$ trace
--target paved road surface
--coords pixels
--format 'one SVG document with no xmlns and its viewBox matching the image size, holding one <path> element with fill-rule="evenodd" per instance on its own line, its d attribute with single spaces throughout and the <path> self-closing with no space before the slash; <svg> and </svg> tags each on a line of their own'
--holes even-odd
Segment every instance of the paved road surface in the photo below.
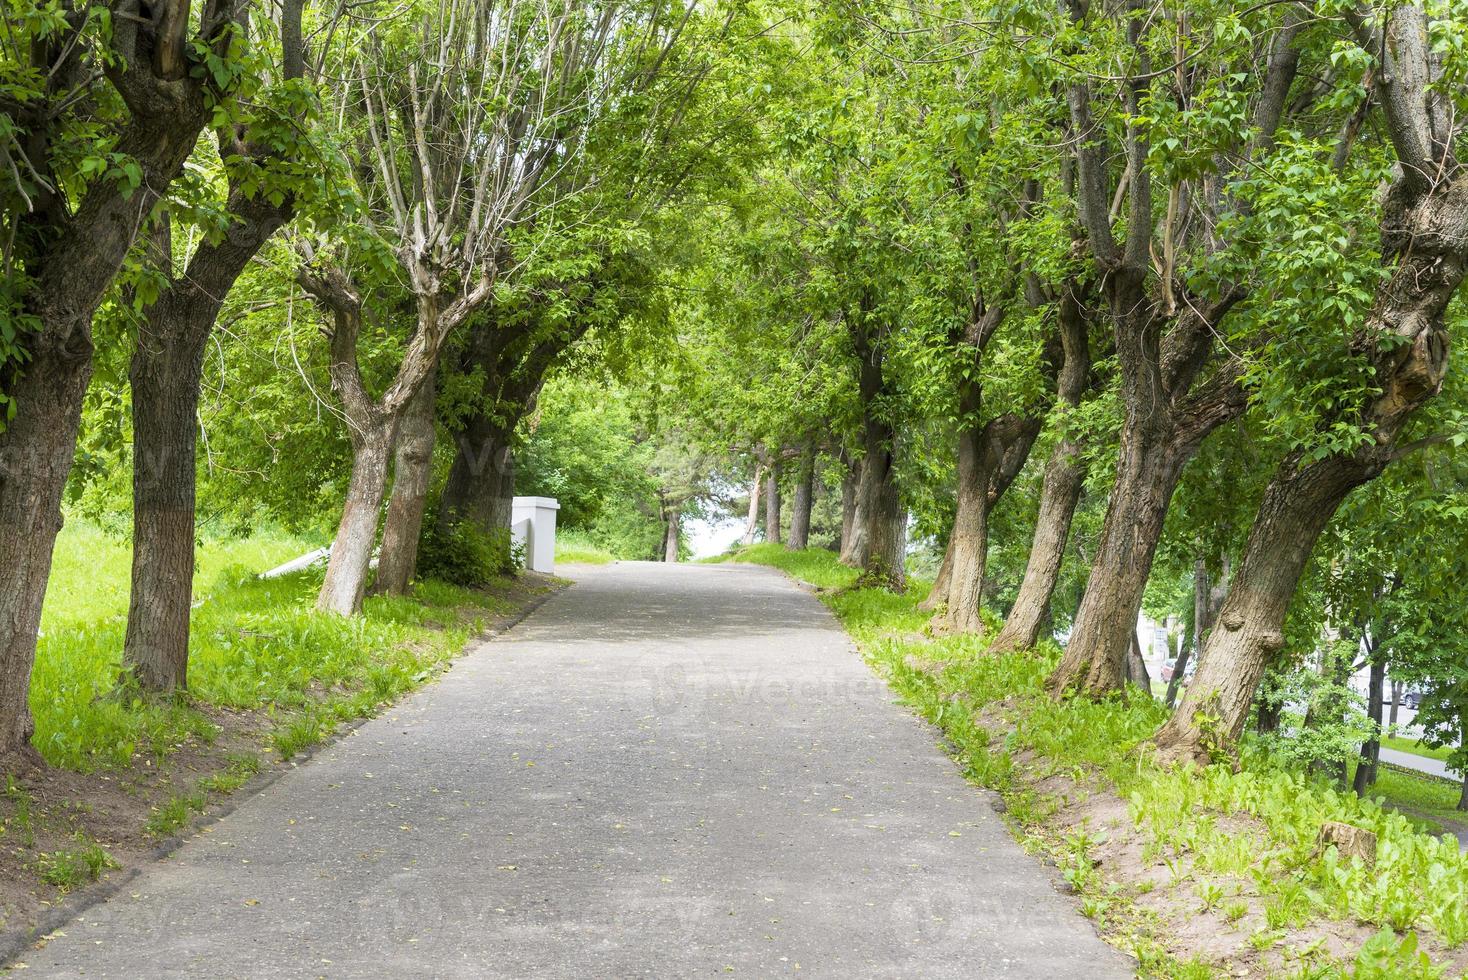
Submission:
<svg viewBox="0 0 1468 980">
<path fill-rule="evenodd" d="M 521 626 L 471 653 L 446 676 L 271 785 L 107 902 L 88 911 L 44 949 L 27 953 L 28 976 L 157 977 L 435 976 L 484 977 L 951 977 L 1118 978 L 1132 975 L 1131 961 L 1102 942 L 935 745 L 934 735 L 873 678 L 822 606 L 771 570 L 751 566 L 621 565 L 575 573 L 579 584 L 551 600 Z"/>
<path fill-rule="evenodd" d="M 1383 746 L 1380 750 L 1380 760 L 1394 765 L 1455 781 L 1461 780 L 1461 774 L 1449 770 L 1443 761 L 1433 758 L 1393 749 Z"/>
</svg>

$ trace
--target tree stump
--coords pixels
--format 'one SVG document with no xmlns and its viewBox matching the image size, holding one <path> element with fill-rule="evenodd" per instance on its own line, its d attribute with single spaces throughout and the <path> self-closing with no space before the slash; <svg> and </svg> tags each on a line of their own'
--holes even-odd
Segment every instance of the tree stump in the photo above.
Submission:
<svg viewBox="0 0 1468 980">
<path fill-rule="evenodd" d="M 1335 846 L 1342 861 L 1347 861 L 1352 857 L 1359 857 L 1365 866 L 1370 867 L 1374 865 L 1376 854 L 1377 839 L 1375 833 L 1344 823 L 1331 821 L 1323 824 L 1317 838 L 1316 855 L 1323 855 L 1328 847 Z"/>
</svg>

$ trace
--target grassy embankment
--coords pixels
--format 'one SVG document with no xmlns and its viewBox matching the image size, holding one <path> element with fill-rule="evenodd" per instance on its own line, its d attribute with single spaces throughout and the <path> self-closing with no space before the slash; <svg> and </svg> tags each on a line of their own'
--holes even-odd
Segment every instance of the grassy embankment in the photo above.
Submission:
<svg viewBox="0 0 1468 980">
<path fill-rule="evenodd" d="M 609 551 L 595 542 L 590 536 L 575 530 L 558 529 L 556 534 L 555 551 L 555 559 L 557 563 L 602 565 L 612 563 L 616 557 Z"/>
<path fill-rule="evenodd" d="M 990 656 L 973 636 L 930 638 L 922 634 L 928 617 L 915 608 L 927 583 L 919 583 L 905 595 L 852 587 L 856 575 L 826 551 L 789 552 L 775 544 L 738 551 L 735 559 L 773 565 L 817 587 L 869 660 L 913 709 L 945 731 L 959 765 L 971 780 L 1002 793 L 1011 823 L 1025 845 L 1048 855 L 1080 897 L 1083 910 L 1113 942 L 1137 954 L 1143 975 L 1168 977 L 1259 976 L 1387 978 L 1457 976 L 1468 962 L 1468 860 L 1451 837 L 1434 838 L 1376 799 L 1361 800 L 1277 764 L 1247 744 L 1239 767 L 1162 769 L 1149 760 L 1142 744 L 1164 719 L 1163 707 L 1151 698 L 1053 701 L 1042 687 L 1059 651 L 1050 646 L 1025 654 Z M 1343 821 L 1378 835 L 1375 867 L 1316 848 L 1318 830 L 1325 821 Z M 1382 783 L 1412 778 L 1390 773 Z"/>
<path fill-rule="evenodd" d="M 288 759 L 324 739 L 345 722 L 371 715 L 442 668 L 490 621 L 522 606 L 547 586 L 509 580 L 488 590 L 470 590 L 430 581 L 417 584 L 411 597 L 369 597 L 362 617 L 346 618 L 314 612 L 320 569 L 265 581 L 255 574 L 311 549 L 315 543 L 280 534 L 204 543 L 196 575 L 188 694 L 175 697 L 146 697 L 120 677 L 131 555 L 126 541 L 82 524 L 70 524 L 59 538 L 30 694 L 37 729 L 33 742 L 50 768 L 18 778 L 7 775 L 0 803 L 0 865 L 14 877 L 32 876 L 41 905 L 117 865 L 113 854 L 138 856 L 153 841 L 177 831 L 212 800 L 237 788 L 263 766 Z M 11 882 L 0 900 L 0 927 L 24 920 L 37 908 L 24 893 L 24 882 Z"/>
</svg>

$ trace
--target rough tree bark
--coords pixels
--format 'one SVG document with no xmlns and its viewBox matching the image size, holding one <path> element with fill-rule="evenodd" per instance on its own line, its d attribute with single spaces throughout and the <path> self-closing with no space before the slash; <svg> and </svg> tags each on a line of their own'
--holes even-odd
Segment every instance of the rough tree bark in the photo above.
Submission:
<svg viewBox="0 0 1468 980">
<path fill-rule="evenodd" d="M 1377 290 L 1372 311 L 1351 343 L 1353 353 L 1372 370 L 1379 393 L 1341 414 L 1372 437 L 1368 445 L 1309 462 L 1301 450 L 1288 454 L 1266 488 L 1235 581 L 1208 642 L 1195 681 L 1175 714 L 1154 739 L 1164 758 L 1204 761 L 1234 748 L 1263 673 L 1282 647 L 1284 616 L 1318 536 L 1349 492 L 1379 475 L 1397 454 L 1397 438 L 1412 415 L 1439 391 L 1447 367 L 1449 338 L 1444 313 L 1468 271 L 1468 178 L 1452 154 L 1453 125 L 1450 104 L 1438 84 L 1440 66 L 1429 44 L 1426 17 L 1421 7 L 1406 4 L 1391 9 L 1386 26 L 1394 44 L 1384 45 L 1374 23 L 1349 11 L 1346 15 L 1362 48 L 1385 59 L 1378 80 L 1388 131 L 1401 168 L 1385 199 L 1381 223 L 1383 260 L 1395 266 Z"/>
<path fill-rule="evenodd" d="M 976 632 L 981 629 L 980 609 L 988 543 L 989 487 L 1003 448 L 999 443 L 999 432 L 992 422 L 982 423 L 983 389 L 980 370 L 985 350 L 1005 318 L 1007 305 L 996 304 L 985 307 L 982 290 L 976 292 L 967 320 L 949 336 L 951 345 L 973 359 L 973 370 L 958 380 L 959 430 L 957 434 L 957 464 L 956 511 L 942 563 L 928 596 L 919 605 L 921 609 L 936 611 L 933 626 L 943 631 Z"/>
<path fill-rule="evenodd" d="M 232 179 L 225 205 L 231 222 L 219 240 L 200 243 L 180 277 L 173 274 L 172 245 L 166 214 L 159 217 L 154 263 L 167 279 L 157 301 L 145 310 L 129 372 L 134 440 L 132 572 L 123 666 L 145 690 L 164 691 L 186 688 L 194 558 L 197 411 L 204 354 L 222 303 L 247 264 L 295 211 L 293 195 L 272 204 L 258 187 L 247 191 Z M 305 73 L 300 24 L 305 0 L 291 0 L 280 7 L 284 79 L 298 79 Z M 247 143 L 239 130 L 221 130 L 218 134 L 221 157 L 249 160 L 254 168 L 267 168 L 277 155 L 273 149 Z"/>
<path fill-rule="evenodd" d="M 809 535 L 811 515 L 814 501 L 814 492 L 816 453 L 814 444 L 808 444 L 802 449 L 798 462 L 791 511 L 788 545 L 792 550 L 801 550 L 809 547 Z"/>
<path fill-rule="evenodd" d="M 432 460 L 435 438 L 436 371 L 430 371 L 429 377 L 404 408 L 395 440 L 392 487 L 384 523 L 377 574 L 371 590 L 374 594 L 406 595 L 415 574 L 419 543 L 432 473 Z"/>
<path fill-rule="evenodd" d="M 297 271 L 297 281 L 332 318 L 327 333 L 331 387 L 341 401 L 353 450 L 353 465 L 342 513 L 316 606 L 319 611 L 353 616 L 360 611 L 366 589 L 372 548 L 380 521 L 390 459 L 403 412 L 436 367 L 444 338 L 488 299 L 493 281 L 484 278 L 446 305 L 434 293 L 417 294 L 417 325 L 392 381 L 380 397 L 374 398 L 366 389 L 357 361 L 357 345 L 364 319 L 362 295 L 343 269 L 330 265 L 318 269 L 307 264 Z"/>
<path fill-rule="evenodd" d="M 484 412 L 475 412 L 465 423 L 463 429 L 454 435 L 457 450 L 440 497 L 437 519 L 439 527 L 446 530 L 458 523 L 467 521 L 486 532 L 509 527 L 514 493 L 515 470 L 512 446 L 513 424 L 507 429 L 504 421 Z"/>
<path fill-rule="evenodd" d="M 934 619 L 933 627 L 940 632 L 982 632 L 981 603 L 986 578 L 989 518 L 994 508 L 1022 470 L 1044 421 L 1040 415 L 1006 414 L 990 420 L 977 434 L 965 433 L 960 436 L 958 506 L 948 559 L 946 588 L 941 599 L 943 612 Z"/>
<path fill-rule="evenodd" d="M 850 532 L 843 540 L 841 561 L 862 570 L 862 580 L 900 592 L 905 586 L 906 515 L 903 511 L 895 473 L 896 433 L 880 404 L 888 389 L 883 368 L 883 348 L 863 310 L 861 316 L 847 324 L 858 363 L 858 394 L 861 407 L 861 454 L 853 496 Z"/>
<path fill-rule="evenodd" d="M 29 210 L 15 218 L 12 242 L 32 282 L 20 302 L 37 326 L 15 338 L 28 355 L 23 366 L 0 370 L 0 387 L 16 398 L 16 415 L 0 435 L 0 769 L 39 761 L 29 742 L 34 726 L 27 702 L 40 618 L 56 538 L 62 523 L 60 503 L 73 458 L 84 396 L 92 371 L 93 344 L 91 319 L 146 220 L 183 166 L 209 116 L 211 72 L 189 73 L 188 4 L 182 0 L 163 0 L 152 8 L 153 18 L 115 18 L 107 77 L 127 110 L 110 150 L 137 163 L 141 178 L 136 189 L 107 177 L 82 190 L 76 211 L 71 211 L 50 171 L 52 147 L 68 117 L 59 100 L 75 105 L 76 90 L 98 66 L 84 63 L 88 48 L 65 30 L 35 44 L 26 53 L 45 86 L 45 97 L 28 103 L 11 117 L 31 166 L 42 178 Z M 198 39 L 221 54 L 220 38 L 242 19 L 243 3 L 209 2 L 202 11 Z M 163 34 L 158 26 L 167 21 L 183 26 Z"/>
</svg>

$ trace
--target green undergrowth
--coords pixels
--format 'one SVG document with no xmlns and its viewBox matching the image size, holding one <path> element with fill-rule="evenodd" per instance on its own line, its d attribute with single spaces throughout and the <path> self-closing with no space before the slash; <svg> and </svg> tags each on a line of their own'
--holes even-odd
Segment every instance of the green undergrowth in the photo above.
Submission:
<svg viewBox="0 0 1468 980">
<path fill-rule="evenodd" d="M 1468 862 L 1451 836 L 1431 837 L 1377 799 L 1363 800 L 1287 768 L 1247 745 L 1238 772 L 1227 766 L 1160 768 L 1141 746 L 1166 717 L 1163 705 L 1144 696 L 1054 701 L 1042 687 L 1060 652 L 1053 644 L 1028 652 L 990 656 L 973 636 L 930 637 L 921 633 L 928 617 L 916 609 L 927 583 L 917 583 L 904 595 L 850 587 L 856 576 L 826 551 L 788 552 L 773 544 L 736 551 L 733 559 L 773 565 L 817 586 L 871 663 L 915 710 L 944 731 L 969 778 L 1004 795 L 1010 817 L 1028 844 L 1048 851 L 1111 939 L 1137 953 L 1143 975 L 1178 977 L 1225 976 L 1224 966 L 1174 960 L 1163 948 L 1167 934 L 1134 899 L 1155 887 L 1169 887 L 1240 932 L 1240 947 L 1274 954 L 1283 976 L 1377 978 L 1442 976 L 1418 948 L 1418 933 L 1453 951 L 1468 940 Z M 1106 828 L 1062 829 L 1061 806 L 1088 798 L 1098 785 L 1125 802 L 1127 814 L 1142 843 L 1142 865 L 1167 869 L 1164 885 L 1118 883 L 1097 870 L 1090 856 L 1106 843 Z M 1327 955 L 1321 942 L 1297 944 L 1296 931 L 1327 918 L 1366 924 L 1377 932 L 1350 962 L 1338 962 Z M 1334 847 L 1318 852 L 1317 835 L 1326 821 L 1345 822 L 1377 834 L 1376 867 L 1340 858 Z"/>
<path fill-rule="evenodd" d="M 184 744 L 209 744 L 220 735 L 220 711 L 266 712 L 275 749 L 286 758 L 323 739 L 342 722 L 365 715 L 426 679 L 465 645 L 485 617 L 508 607 L 504 598 L 431 581 L 418 584 L 412 597 L 370 597 L 361 617 L 345 618 L 313 611 L 321 570 L 261 581 L 255 573 L 309 550 L 312 543 L 283 535 L 264 535 L 246 540 L 205 542 L 196 576 L 187 697 L 147 698 L 120 680 L 130 562 L 128 542 L 88 526 L 68 526 L 59 539 L 31 688 L 31 705 L 36 721 L 35 745 L 50 765 L 86 772 L 126 767 L 138 760 L 160 762 Z"/>
<path fill-rule="evenodd" d="M 581 532 L 563 529 L 557 531 L 555 543 L 555 559 L 557 563 L 602 565 L 612 563 L 616 557 L 589 536 Z"/>
</svg>

